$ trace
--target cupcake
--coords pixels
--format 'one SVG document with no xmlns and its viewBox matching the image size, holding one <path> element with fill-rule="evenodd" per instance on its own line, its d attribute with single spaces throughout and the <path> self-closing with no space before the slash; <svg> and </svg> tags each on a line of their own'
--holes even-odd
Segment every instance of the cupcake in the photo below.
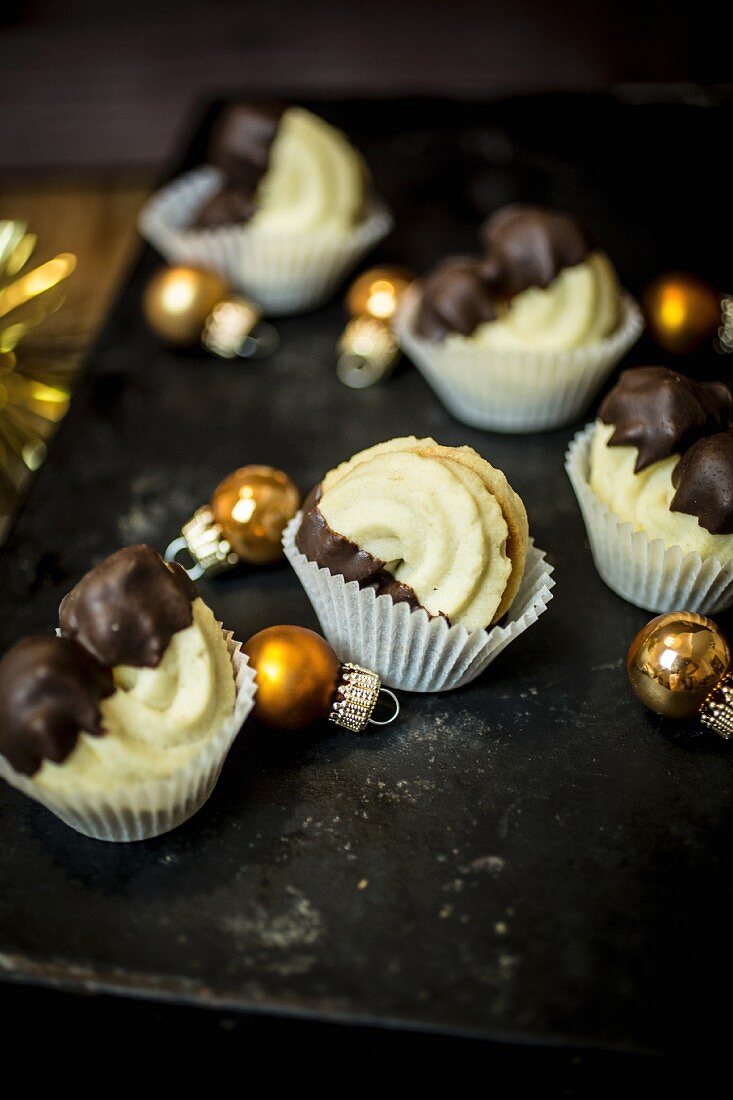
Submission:
<svg viewBox="0 0 733 1100">
<path fill-rule="evenodd" d="M 724 609 L 733 601 L 733 396 L 723 383 L 698 383 L 664 367 L 641 367 L 623 372 L 619 381 L 602 402 L 596 422 L 577 434 L 566 455 L 566 466 L 583 513 L 596 566 L 604 581 L 617 593 L 640 607 L 655 611 L 689 610 L 708 613 Z"/>
<path fill-rule="evenodd" d="M 483 255 L 448 258 L 404 294 L 394 326 L 401 345 L 454 417 L 473 426 L 511 433 L 560 427 L 581 415 L 605 378 L 640 335 L 643 325 L 640 309 L 620 287 L 614 267 L 574 216 L 540 207 L 512 205 L 495 212 L 482 230 Z"/>
<path fill-rule="evenodd" d="M 94 838 L 114 841 L 139 840 L 168 831 L 194 814 L 211 793 L 227 753 L 254 701 L 254 676 L 238 646 L 216 620 L 181 567 L 167 564 L 149 547 L 135 546 L 122 549 L 91 570 L 62 601 L 59 616 L 61 635 L 31 637 L 16 644 L 0 661 L 0 774 L 13 785 L 40 802 L 77 830 Z"/>
<path fill-rule="evenodd" d="M 284 548 L 318 615 L 323 631 L 340 658 L 374 669 L 387 685 L 413 691 L 438 691 L 452 689 L 475 678 L 511 640 L 533 623 L 550 600 L 551 569 L 529 539 L 526 508 L 503 474 L 469 447 L 442 447 L 430 438 L 407 437 L 382 443 L 361 452 L 325 475 L 284 533 Z"/>
<path fill-rule="evenodd" d="M 365 162 L 343 133 L 300 106 L 281 109 L 236 104 L 225 111 L 214 132 L 208 157 L 209 163 L 183 175 L 154 195 L 140 214 L 140 232 L 170 261 L 198 265 L 220 272 L 234 288 L 252 297 L 269 314 L 296 313 L 319 305 L 332 294 L 340 280 L 392 228 L 391 216 L 372 191 Z"/>
</svg>

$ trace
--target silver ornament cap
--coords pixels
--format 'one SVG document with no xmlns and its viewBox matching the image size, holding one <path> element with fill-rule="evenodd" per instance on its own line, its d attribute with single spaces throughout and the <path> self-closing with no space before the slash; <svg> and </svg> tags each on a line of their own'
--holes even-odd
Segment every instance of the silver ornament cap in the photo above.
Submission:
<svg viewBox="0 0 733 1100">
<path fill-rule="evenodd" d="M 182 527 L 181 536 L 171 542 L 165 552 L 165 561 L 176 562 L 181 551 L 186 551 L 193 560 L 193 567 L 185 569 L 191 579 L 196 581 L 206 574 L 211 575 L 224 570 L 236 564 L 239 560 L 208 505 L 197 510 L 193 517 Z"/>
<path fill-rule="evenodd" d="M 329 721 L 356 733 L 362 733 L 369 724 L 380 726 L 388 725 L 396 719 L 400 710 L 399 701 L 392 691 L 382 686 L 380 677 L 373 671 L 352 663 L 344 663 L 341 669 L 341 676 L 328 717 Z M 377 720 L 374 716 L 374 709 L 381 695 L 391 700 L 392 712 L 385 718 Z"/>
<path fill-rule="evenodd" d="M 700 711 L 701 723 L 726 740 L 733 738 L 733 673 L 728 672 L 705 699 Z"/>
</svg>

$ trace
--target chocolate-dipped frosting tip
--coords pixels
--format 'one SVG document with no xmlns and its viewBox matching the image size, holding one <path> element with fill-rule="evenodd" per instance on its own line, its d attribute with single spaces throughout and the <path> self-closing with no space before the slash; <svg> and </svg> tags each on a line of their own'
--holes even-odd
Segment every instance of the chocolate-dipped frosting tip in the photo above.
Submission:
<svg viewBox="0 0 733 1100">
<path fill-rule="evenodd" d="M 485 250 L 484 255 L 450 257 L 437 265 L 421 282 L 421 295 L 415 323 L 416 334 L 433 342 L 441 342 L 450 332 L 469 337 L 483 323 L 495 320 L 502 305 L 524 291 L 534 287 L 545 289 L 566 268 L 575 266 L 584 261 L 592 250 L 591 238 L 579 220 L 572 215 L 544 207 L 515 204 L 497 210 L 484 224 L 480 231 L 480 238 Z"/>
<path fill-rule="evenodd" d="M 212 229 L 228 225 L 232 225 L 249 221 L 255 213 L 256 207 L 255 197 L 252 191 L 240 187 L 227 181 L 204 204 L 198 212 L 195 224 L 197 228 Z"/>
<path fill-rule="evenodd" d="M 192 625 L 192 603 L 196 596 L 196 589 L 186 573 L 179 565 L 166 563 L 150 546 L 136 545 L 119 550 L 89 571 L 62 601 L 59 611 L 59 622 L 64 635 L 76 639 L 103 664 L 108 666 L 127 665 L 138 667 L 157 667 L 173 635 Z"/>
<path fill-rule="evenodd" d="M 242 160 L 248 165 L 259 162 L 260 167 L 266 167 L 270 144 L 277 130 L 286 107 L 286 103 L 272 100 L 258 103 L 230 103 L 223 109 L 213 127 L 207 155 L 210 162 L 234 177 Z"/>
<path fill-rule="evenodd" d="M 693 444 L 682 457 L 672 473 L 672 482 L 676 491 L 670 505 L 670 510 L 695 516 L 702 527 L 712 534 L 728 535 L 733 534 L 733 431 L 729 430 L 704 437 Z"/>
<path fill-rule="evenodd" d="M 332 530 L 317 506 L 322 492 L 320 482 L 309 493 L 303 505 L 301 522 L 294 538 L 298 549 L 308 560 L 328 569 L 331 574 L 343 576 L 346 581 L 356 581 L 360 587 L 375 586 L 378 595 L 387 594 L 393 601 L 406 603 L 413 609 L 422 606 L 412 588 L 396 579 L 386 568 L 386 563 L 375 557 L 348 538 Z"/>
<path fill-rule="evenodd" d="M 645 366 L 623 371 L 618 382 L 601 403 L 598 413 L 601 422 L 615 426 L 608 446 L 635 446 L 638 452 L 635 469 L 637 473 L 654 463 L 673 454 L 682 454 L 700 438 L 728 429 L 733 419 L 733 396 L 727 386 L 720 382 L 700 383 L 665 367 Z"/>
<path fill-rule="evenodd" d="M 214 126 L 207 156 L 208 162 L 220 170 L 223 177 L 221 186 L 199 209 L 195 222 L 197 228 L 214 228 L 248 221 L 255 214 L 257 189 L 269 166 L 270 154 L 285 107 L 276 103 L 258 104 L 232 104 L 225 109 Z"/>
<path fill-rule="evenodd" d="M 95 657 L 74 640 L 53 635 L 29 636 L 11 648 L 0 661 L 0 752 L 17 772 L 33 776 L 45 759 L 61 764 L 74 749 L 81 732 L 96 735 L 103 734 L 99 702 L 113 693 L 114 685 L 111 670 L 102 666 Z"/>
<path fill-rule="evenodd" d="M 415 323 L 415 330 L 419 336 L 432 342 L 442 341 L 451 332 L 469 337 L 480 324 L 493 320 L 497 317 L 494 298 L 492 294 L 493 266 L 482 257 L 466 256 L 458 256 L 445 259 L 420 281 L 420 297 Z"/>
<path fill-rule="evenodd" d="M 511 204 L 500 209 L 490 216 L 481 228 L 480 236 L 487 255 L 495 265 L 495 282 L 501 294 L 509 298 L 531 287 L 545 288 L 566 268 L 575 266 L 584 261 L 593 249 L 591 237 L 578 218 L 571 214 L 546 207 L 521 204 Z"/>
</svg>

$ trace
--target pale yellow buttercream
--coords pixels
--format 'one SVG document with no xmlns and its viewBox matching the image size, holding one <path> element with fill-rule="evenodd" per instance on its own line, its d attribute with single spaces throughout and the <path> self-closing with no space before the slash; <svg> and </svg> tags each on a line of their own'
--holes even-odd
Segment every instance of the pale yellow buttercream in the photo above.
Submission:
<svg viewBox="0 0 733 1100">
<path fill-rule="evenodd" d="M 517 294 L 505 307 L 500 305 L 497 319 L 480 325 L 470 337 L 450 333 L 445 340 L 446 347 L 468 345 L 498 351 L 561 351 L 593 343 L 611 334 L 618 325 L 620 310 L 620 288 L 614 268 L 605 253 L 593 252 L 583 263 L 564 269 L 545 289 L 534 287 Z"/>
<path fill-rule="evenodd" d="M 361 217 L 364 207 L 366 172 L 362 158 L 341 132 L 310 112 L 300 107 L 291 107 L 283 114 L 270 154 L 269 167 L 258 188 L 256 211 L 250 223 L 259 230 L 276 234 L 298 234 L 312 232 L 339 234 L 351 230 Z"/>
<path fill-rule="evenodd" d="M 395 578 L 413 589 L 420 604 L 433 615 L 444 614 L 452 624 L 461 624 L 470 630 L 488 627 L 498 611 L 513 568 L 507 553 L 508 526 L 500 503 L 476 471 L 449 457 L 452 451 L 458 459 L 464 449 L 436 448 L 432 440 L 409 437 L 389 441 L 363 451 L 325 476 L 318 508 L 329 526 L 378 559 Z M 491 469 L 475 452 L 469 451 L 474 461 Z"/>
<path fill-rule="evenodd" d="M 673 455 L 651 465 L 638 473 L 633 472 L 639 454 L 633 446 L 607 446 L 615 428 L 598 421 L 593 436 L 590 455 L 590 485 L 598 497 L 624 522 L 631 522 L 635 529 L 645 531 L 650 539 L 661 538 L 667 547 L 680 546 L 684 553 L 697 552 L 702 557 L 716 557 L 723 565 L 733 559 L 733 535 L 712 534 L 699 524 L 697 517 L 669 510 L 675 491 L 671 476 L 681 456 Z"/>
<path fill-rule="evenodd" d="M 100 703 L 104 734 L 98 737 L 82 732 L 72 753 L 61 765 L 46 760 L 32 781 L 51 791 L 70 793 L 75 790 L 104 791 L 165 777 L 187 764 L 207 739 L 215 735 L 234 710 L 235 684 L 231 661 L 220 627 L 209 608 L 198 598 L 193 602 L 193 625 L 173 635 L 158 668 L 117 667 L 113 670 L 116 692 Z"/>
</svg>

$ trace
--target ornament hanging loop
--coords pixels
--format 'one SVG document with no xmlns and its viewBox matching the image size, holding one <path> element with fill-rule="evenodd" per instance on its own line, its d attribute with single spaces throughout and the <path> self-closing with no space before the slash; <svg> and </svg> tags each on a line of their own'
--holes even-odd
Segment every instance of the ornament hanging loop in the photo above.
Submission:
<svg viewBox="0 0 733 1100">
<path fill-rule="evenodd" d="M 170 564 L 178 564 L 186 573 L 194 583 L 204 575 L 204 567 L 199 563 L 194 561 L 193 565 L 187 566 L 181 561 L 178 560 L 178 555 L 185 552 L 189 558 L 193 558 L 187 540 L 182 536 L 171 541 L 164 553 L 164 560 Z"/>
<path fill-rule="evenodd" d="M 388 689 L 383 687 L 379 676 L 373 671 L 352 663 L 344 663 L 341 668 L 337 689 L 328 715 L 329 721 L 356 733 L 362 733 L 369 724 L 380 726 L 387 725 L 394 721 L 399 712 L 399 703 L 395 695 Z M 376 706 L 383 695 L 392 699 L 393 711 L 390 717 L 384 720 L 373 717 Z"/>
<path fill-rule="evenodd" d="M 375 718 L 373 712 L 369 719 L 369 724 L 377 726 L 385 726 L 390 724 L 395 721 L 400 712 L 400 705 L 398 697 L 388 688 L 381 686 L 377 701 L 375 705 L 375 712 L 378 707 L 382 706 L 384 697 L 390 698 L 392 706 L 392 711 L 389 717 L 382 719 Z"/>
<path fill-rule="evenodd" d="M 263 359 L 274 353 L 279 345 L 279 337 L 275 327 L 261 320 L 261 312 L 255 304 L 242 296 L 231 295 L 216 304 L 204 323 L 202 343 L 207 350 L 224 359 L 242 358 L 247 359 Z"/>
</svg>

